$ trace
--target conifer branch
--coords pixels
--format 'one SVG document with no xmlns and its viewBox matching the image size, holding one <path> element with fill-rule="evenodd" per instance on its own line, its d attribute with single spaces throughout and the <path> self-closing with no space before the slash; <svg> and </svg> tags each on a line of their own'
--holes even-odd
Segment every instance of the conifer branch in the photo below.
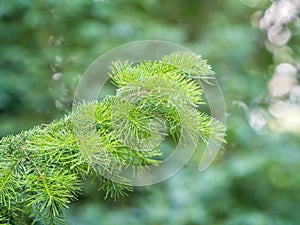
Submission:
<svg viewBox="0 0 300 225">
<path fill-rule="evenodd" d="M 209 82 L 213 73 L 210 66 L 196 54 L 176 52 L 164 57 L 159 61 L 146 61 L 132 64 L 127 61 L 112 62 L 110 75 L 117 88 L 117 95 L 108 97 L 102 101 L 84 102 L 74 104 L 73 111 L 61 119 L 48 124 L 41 125 L 15 135 L 10 135 L 0 140 L 0 224 L 23 224 L 40 222 L 42 224 L 63 224 L 63 210 L 82 192 L 84 179 L 90 176 L 98 177 L 99 189 L 105 192 L 106 197 L 117 198 L 132 190 L 131 181 L 122 176 L 122 165 L 138 166 L 160 165 L 157 156 L 161 156 L 160 144 L 166 136 L 170 135 L 174 141 L 180 142 L 182 132 L 189 134 L 196 146 L 201 141 L 213 140 L 217 143 L 224 142 L 223 138 L 220 134 L 224 131 L 224 126 L 213 118 L 199 110 L 201 104 L 205 104 L 202 99 L 202 90 L 199 81 Z M 142 174 L 143 170 L 137 170 L 136 174 Z"/>
</svg>

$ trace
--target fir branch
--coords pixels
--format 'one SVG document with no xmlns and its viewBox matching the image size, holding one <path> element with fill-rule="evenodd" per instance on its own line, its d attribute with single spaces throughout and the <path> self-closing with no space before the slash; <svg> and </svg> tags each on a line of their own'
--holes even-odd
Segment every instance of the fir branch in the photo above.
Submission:
<svg viewBox="0 0 300 225">
<path fill-rule="evenodd" d="M 183 133 L 188 134 L 195 145 L 211 140 L 217 144 L 224 142 L 222 135 L 225 127 L 215 119 L 199 110 L 199 106 L 204 103 L 202 99 L 202 89 L 199 80 L 208 81 L 213 73 L 210 66 L 198 55 L 185 52 L 175 52 L 157 61 L 144 61 L 137 63 L 130 63 L 126 61 L 112 62 L 110 75 L 117 88 L 117 96 L 109 96 L 102 101 L 83 102 L 74 104 L 73 111 L 61 119 L 45 125 L 37 126 L 27 131 L 0 139 L 0 224 L 34 224 L 38 222 L 42 224 L 64 224 L 63 211 L 71 201 L 75 201 L 82 190 L 84 179 L 91 176 L 97 177 L 99 184 L 99 190 L 105 191 L 105 196 L 115 198 L 125 195 L 132 190 L 131 181 L 122 175 L 123 169 L 132 166 L 132 172 L 138 175 L 142 175 L 144 169 L 151 165 L 160 165 L 157 157 L 161 156 L 160 144 L 169 134 L 175 142 L 180 142 Z"/>
</svg>

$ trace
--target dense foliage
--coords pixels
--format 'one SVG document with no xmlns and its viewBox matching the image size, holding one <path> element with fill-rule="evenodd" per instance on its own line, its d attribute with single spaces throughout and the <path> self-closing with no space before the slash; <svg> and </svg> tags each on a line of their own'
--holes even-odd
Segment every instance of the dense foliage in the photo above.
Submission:
<svg viewBox="0 0 300 225">
<path fill-rule="evenodd" d="M 34 223 L 38 221 L 43 224 L 62 224 L 63 211 L 71 201 L 75 200 L 83 188 L 82 179 L 93 176 L 98 178 L 99 188 L 105 192 L 106 197 L 110 196 L 115 199 L 126 194 L 132 187 L 133 180 L 129 179 L 123 175 L 123 170 L 131 166 L 134 174 L 144 177 L 144 170 L 149 170 L 150 165 L 160 166 L 160 159 L 154 158 L 163 154 L 161 147 L 165 136 L 170 135 L 174 142 L 180 142 L 189 141 L 194 143 L 194 148 L 200 148 L 200 144 L 209 140 L 216 143 L 225 142 L 219 134 L 224 131 L 224 127 L 215 119 L 201 112 L 202 94 L 201 82 L 208 82 L 212 75 L 211 67 L 200 56 L 187 52 L 175 52 L 165 56 L 159 61 L 143 61 L 138 64 L 125 61 L 112 62 L 111 77 L 114 84 L 118 87 L 116 96 L 108 96 L 102 101 L 91 101 L 75 103 L 72 112 L 63 118 L 45 125 L 38 126 L 28 131 L 24 131 L 19 134 L 5 137 L 0 140 L 0 222 L 10 224 L 25 224 L 31 218 Z"/>
<path fill-rule="evenodd" d="M 109 200 L 103 201 L 103 195 L 92 182 L 86 181 L 87 187 L 79 201 L 66 211 L 69 217 L 69 224 L 147 224 L 151 225 L 164 224 L 230 224 L 272 225 L 297 224 L 300 219 L 298 211 L 300 201 L 299 190 L 300 186 L 299 163 L 299 132 L 280 132 L 258 133 L 253 130 L 253 113 L 258 106 L 267 110 L 269 97 L 268 85 L 277 64 L 289 60 L 299 71 L 299 18 L 289 25 L 292 36 L 287 46 L 270 46 L 263 31 L 258 29 L 260 20 L 272 2 L 265 0 L 225 0 L 202 1 L 196 0 L 156 1 L 146 0 L 120 1 L 116 0 L 90 1 L 78 0 L 68 1 L 44 0 L 12 0 L 0 2 L 0 46 L 1 52 L 0 65 L 0 135 L 4 136 L 61 117 L 65 109 L 70 109 L 74 91 L 81 74 L 94 59 L 106 51 L 123 43 L 145 39 L 158 39 L 172 41 L 191 48 L 195 52 L 200 53 L 212 64 L 223 89 L 228 109 L 226 151 L 213 166 L 203 173 L 196 172 L 200 156 L 196 154 L 188 167 L 169 180 L 160 184 L 147 187 L 141 187 L 130 195 L 115 202 Z"/>
</svg>

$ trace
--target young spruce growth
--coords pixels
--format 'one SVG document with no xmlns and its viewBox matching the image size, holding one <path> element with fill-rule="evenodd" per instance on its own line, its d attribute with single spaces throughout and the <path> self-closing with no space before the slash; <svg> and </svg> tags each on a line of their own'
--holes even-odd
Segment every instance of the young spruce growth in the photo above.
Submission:
<svg viewBox="0 0 300 225">
<path fill-rule="evenodd" d="M 63 224 L 63 209 L 80 194 L 85 178 L 92 176 L 97 177 L 99 184 L 99 189 L 105 192 L 107 196 L 116 198 L 132 190 L 131 181 L 122 175 L 122 168 L 129 166 L 140 166 L 159 165 L 159 156 L 161 155 L 160 144 L 166 136 L 170 136 L 176 142 L 180 142 L 182 133 L 188 134 L 196 146 L 202 141 L 206 142 L 209 138 L 219 144 L 224 141 L 219 134 L 224 131 L 223 125 L 205 113 L 201 112 L 202 96 L 201 82 L 208 82 L 213 73 L 210 66 L 196 54 L 184 52 L 176 52 L 162 58 L 158 61 L 144 61 L 137 63 L 131 63 L 124 61 L 112 62 L 110 77 L 117 88 L 117 96 L 107 96 L 103 101 L 83 102 L 75 104 L 72 112 L 61 119 L 48 124 L 44 124 L 18 134 L 5 137 L 0 140 L 0 224 L 47 224 Z M 137 170 L 137 176 L 143 176 L 143 170 Z"/>
</svg>

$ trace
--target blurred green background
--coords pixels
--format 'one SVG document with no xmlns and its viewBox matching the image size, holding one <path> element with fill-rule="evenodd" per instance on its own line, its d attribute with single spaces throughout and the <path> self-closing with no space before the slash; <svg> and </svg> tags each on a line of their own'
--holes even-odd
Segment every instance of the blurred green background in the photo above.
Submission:
<svg viewBox="0 0 300 225">
<path fill-rule="evenodd" d="M 300 223 L 300 151 L 299 130 L 284 129 L 278 125 L 278 121 L 268 114 L 268 108 L 273 99 L 269 92 L 269 83 L 277 65 L 286 61 L 285 57 L 274 57 L 274 51 L 270 51 L 270 43 L 266 43 L 266 35 L 258 26 L 259 21 L 272 2 L 265 0 L 122 0 L 0 0 L 0 137 L 20 131 L 42 123 L 48 123 L 55 118 L 59 118 L 71 109 L 74 91 L 84 71 L 97 57 L 118 45 L 138 40 L 153 39 L 169 41 L 185 46 L 202 55 L 212 65 L 223 90 L 227 107 L 227 144 L 224 151 L 207 171 L 199 173 L 197 169 L 201 154 L 197 153 L 184 169 L 175 176 L 162 183 L 145 187 L 137 187 L 131 194 L 116 201 L 103 199 L 103 193 L 97 191 L 97 186 L 88 180 L 82 196 L 66 210 L 68 224 L 77 225 L 211 225 L 295 225 Z M 272 47 L 281 50 L 279 56 L 289 53 L 288 63 L 299 62 L 300 37 L 299 16 L 289 26 L 292 36 L 288 43 Z M 270 128 L 266 124 L 266 118 L 276 122 Z M 299 81 L 298 74 L 295 81 Z"/>
</svg>

